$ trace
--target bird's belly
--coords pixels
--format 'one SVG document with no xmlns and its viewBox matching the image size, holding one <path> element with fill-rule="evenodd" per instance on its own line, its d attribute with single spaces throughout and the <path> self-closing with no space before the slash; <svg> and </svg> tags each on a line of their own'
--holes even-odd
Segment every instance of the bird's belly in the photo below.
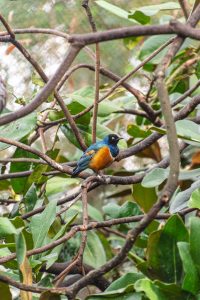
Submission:
<svg viewBox="0 0 200 300">
<path fill-rule="evenodd" d="M 89 167 L 95 171 L 99 171 L 99 170 L 103 169 L 108 166 L 112 163 L 114 159 L 113 158 L 108 147 L 102 147 L 94 156 L 91 160 L 89 164 Z"/>
</svg>

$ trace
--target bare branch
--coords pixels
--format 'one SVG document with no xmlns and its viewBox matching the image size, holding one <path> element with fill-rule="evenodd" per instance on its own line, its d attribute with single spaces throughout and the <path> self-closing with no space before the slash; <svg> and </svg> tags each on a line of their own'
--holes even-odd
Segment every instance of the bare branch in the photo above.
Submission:
<svg viewBox="0 0 200 300">
<path fill-rule="evenodd" d="M 179 0 L 179 3 L 181 7 L 186 20 L 187 20 L 190 14 L 190 9 L 189 4 L 187 0 Z"/>
<path fill-rule="evenodd" d="M 97 121 L 98 111 L 99 93 L 99 79 L 100 61 L 100 50 L 99 45 L 100 44 L 96 43 L 95 64 L 95 97 L 94 102 L 93 117 L 92 136 L 92 142 L 95 143 L 96 141 L 96 131 Z M 82 5 L 85 9 L 87 16 L 93 32 L 97 32 L 97 30 L 96 25 L 89 6 L 89 0 L 83 0 Z"/>
<path fill-rule="evenodd" d="M 43 103 L 50 95 L 54 90 L 56 86 L 66 71 L 70 66 L 80 50 L 82 46 L 77 44 L 75 45 L 71 45 L 68 50 L 65 58 L 57 70 L 54 75 L 36 96 L 31 103 L 28 104 L 24 107 L 12 113 L 7 114 L 4 116 L 0 118 L 0 125 L 8 124 L 9 123 L 13 121 L 23 117 L 27 115 L 33 111 Z"/>
</svg>

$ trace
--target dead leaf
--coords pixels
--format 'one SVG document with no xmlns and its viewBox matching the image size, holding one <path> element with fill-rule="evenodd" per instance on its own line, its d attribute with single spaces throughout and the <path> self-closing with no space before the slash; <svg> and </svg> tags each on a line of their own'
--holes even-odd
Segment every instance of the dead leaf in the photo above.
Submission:
<svg viewBox="0 0 200 300">
<path fill-rule="evenodd" d="M 160 162 L 162 158 L 159 144 L 157 141 L 145 149 L 136 154 L 136 156 L 144 158 L 150 158 L 155 160 L 156 162 Z"/>
</svg>

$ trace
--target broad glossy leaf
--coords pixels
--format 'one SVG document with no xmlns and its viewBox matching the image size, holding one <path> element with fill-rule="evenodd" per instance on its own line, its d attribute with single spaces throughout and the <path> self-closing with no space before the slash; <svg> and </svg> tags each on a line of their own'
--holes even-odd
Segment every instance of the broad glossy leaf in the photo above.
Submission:
<svg viewBox="0 0 200 300">
<path fill-rule="evenodd" d="M 190 198 L 188 202 L 188 206 L 192 208 L 196 208 L 200 209 L 200 190 L 199 188 L 193 191 Z"/>
<path fill-rule="evenodd" d="M 46 190 L 46 195 L 48 196 L 58 193 L 60 193 L 65 191 L 70 188 L 68 187 L 71 185 L 76 184 L 80 181 L 78 179 L 74 178 L 69 178 L 56 176 L 52 178 L 51 178 L 47 181 Z"/>
<path fill-rule="evenodd" d="M 105 251 L 101 242 L 98 236 L 95 232 L 90 231 L 87 235 L 87 244 L 84 253 L 84 262 L 89 265 L 95 268 L 99 268 L 102 265 L 106 263 L 106 256 Z"/>
<path fill-rule="evenodd" d="M 191 256 L 197 269 L 199 274 L 199 279 L 200 277 L 200 257 L 199 253 L 200 241 L 200 219 L 197 217 L 192 217 L 190 221 L 191 221 L 190 226 L 190 250 Z"/>
<path fill-rule="evenodd" d="M 66 221 L 67 223 L 69 218 L 70 220 L 76 214 L 82 215 L 82 203 L 83 202 L 79 201 L 77 203 L 73 205 L 70 209 L 68 209 L 66 213 L 66 217 L 67 217 Z M 89 217 L 96 221 L 102 221 L 103 219 L 103 218 L 99 210 L 93 206 L 88 203 L 88 213 Z"/>
<path fill-rule="evenodd" d="M 153 277 L 169 283 L 177 282 L 181 279 L 182 273 L 182 265 L 179 253 L 177 246 L 177 242 L 181 241 L 188 242 L 188 232 L 182 220 L 179 216 L 175 215 L 170 217 L 165 225 L 162 230 L 156 231 L 152 233 L 149 237 L 147 251 L 147 265 L 149 270 L 151 270 Z"/>
<path fill-rule="evenodd" d="M 126 287 L 111 291 L 106 291 L 100 294 L 91 295 L 86 298 L 86 300 L 96 300 L 100 299 L 107 300 L 111 299 L 118 300 L 142 300 L 142 296 L 140 293 L 136 293 L 134 290 L 134 285 L 132 284 Z"/>
<path fill-rule="evenodd" d="M 176 124 L 177 136 L 182 139 L 187 143 L 193 145 L 195 145 L 199 147 L 200 139 L 200 134 L 199 136 L 200 130 L 200 126 L 192 121 L 188 120 L 180 120 L 175 123 Z M 166 134 L 166 129 L 160 128 L 158 128 L 153 126 L 152 125 L 151 130 L 156 131 L 162 134 Z"/>
<path fill-rule="evenodd" d="M 141 183 L 143 187 L 148 187 L 146 188 L 154 187 L 158 186 L 167 179 L 169 171 L 165 169 L 160 168 L 156 168 L 146 174 Z"/>
<path fill-rule="evenodd" d="M 41 184 L 45 182 L 48 179 L 47 176 L 44 176 L 43 173 L 47 171 L 48 167 L 48 165 L 37 165 L 32 173 L 29 177 L 27 181 L 26 187 L 28 190 L 33 183 L 37 184 Z"/>
<path fill-rule="evenodd" d="M 86 108 L 91 105 L 94 104 L 94 96 L 95 98 L 94 88 L 89 86 L 86 87 L 78 90 L 68 96 L 74 101 L 79 103 Z M 107 100 L 103 100 L 105 101 L 100 102 L 98 106 L 98 115 L 102 117 L 107 116 L 116 111 L 119 110 L 119 104 L 118 106 L 113 103 L 114 102 Z"/>
<path fill-rule="evenodd" d="M 132 10 L 130 10 L 129 17 L 130 18 L 132 18 L 139 22 L 139 23 L 144 24 L 148 23 L 150 20 L 150 18 L 146 18 L 156 14 L 161 11 L 168 10 L 180 9 L 180 7 L 178 3 L 172 2 L 167 2 L 165 3 L 151 5 L 140 7 L 136 9 Z M 137 14 L 140 13 L 140 15 Z"/>
<path fill-rule="evenodd" d="M 200 180 L 198 180 L 192 184 L 189 188 L 181 192 L 180 192 L 175 196 L 170 204 L 170 213 L 174 213 L 180 211 L 182 209 L 187 207 L 188 205 L 188 200 L 189 200 L 191 195 L 196 189 L 200 187 Z"/>
<path fill-rule="evenodd" d="M 120 289 L 125 287 L 131 284 L 133 284 L 138 280 L 144 278 L 144 275 L 140 274 L 141 273 L 137 273 L 129 272 L 131 273 L 127 273 L 110 284 L 106 291 L 112 291 Z"/>
<path fill-rule="evenodd" d="M 104 213 L 112 218 L 118 218 L 120 213 L 120 206 L 115 203 L 110 203 L 106 204 L 104 207 L 103 205 L 103 209 Z"/>
<path fill-rule="evenodd" d="M 172 38 L 172 35 L 161 35 L 157 36 L 152 36 L 145 40 L 145 41 L 142 46 L 139 56 L 139 59 L 142 60 L 151 54 L 158 48 L 166 42 L 171 38 Z M 167 48 L 163 50 L 151 60 L 152 65 L 153 64 L 156 64 L 160 62 L 160 60 L 165 54 L 167 50 Z"/>
<path fill-rule="evenodd" d="M 49 254 L 52 256 L 48 256 L 47 261 L 45 258 L 46 264 L 46 269 L 47 269 L 57 260 L 60 253 L 63 247 L 63 244 L 61 244 L 54 248 L 50 251 L 49 250 Z M 78 214 L 74 214 L 70 219 L 68 219 L 65 225 L 61 227 L 61 228 L 57 234 L 52 238 L 50 242 L 51 242 L 55 241 L 60 238 L 65 234 L 67 229 L 71 223 L 75 220 Z"/>
<path fill-rule="evenodd" d="M 68 105 L 67 106 L 69 110 L 72 115 L 75 115 L 79 113 L 85 109 L 85 106 L 76 101 L 74 101 Z M 54 110 L 49 113 L 49 118 L 52 122 L 53 121 L 66 117 L 65 116 L 63 112 L 64 111 L 56 111 Z M 74 121 L 78 124 L 81 124 L 86 126 L 89 125 L 90 121 L 90 113 L 88 112 L 79 118 Z"/>
<path fill-rule="evenodd" d="M 178 244 L 177 243 L 180 255 L 180 256 L 182 260 L 184 272 L 185 274 L 182 286 L 183 289 L 192 293 L 195 294 L 199 291 L 199 284 L 200 282 L 197 269 L 193 260 L 192 259 L 190 252 L 189 243 L 185 242 L 180 242 Z"/>
<path fill-rule="evenodd" d="M 35 128 L 37 119 L 36 117 L 36 113 L 32 113 L 28 115 L 21 119 L 14 121 L 7 125 L 1 126 L 1 137 L 3 137 L 17 141 L 21 140 L 21 139 L 27 135 Z M 9 145 L 4 143 L 0 143 L 0 150 L 6 149 L 7 148 L 11 146 Z"/>
<path fill-rule="evenodd" d="M 133 185 L 133 189 L 132 193 L 134 201 L 135 201 L 144 212 L 148 212 L 149 210 L 156 201 L 157 200 L 157 196 L 154 188 L 147 188 L 143 187 L 140 183 Z"/>
<path fill-rule="evenodd" d="M 28 212 L 32 210 L 33 210 L 34 207 L 38 199 L 36 189 L 34 182 L 30 187 L 26 194 L 25 193 L 24 200 L 25 208 L 26 212 Z"/>
<path fill-rule="evenodd" d="M 133 202 L 129 201 L 125 202 L 121 207 L 120 205 L 119 216 L 120 217 L 125 217 L 141 214 L 141 213 L 137 204 Z"/>
<path fill-rule="evenodd" d="M 9 235 L 14 234 L 18 233 L 17 232 L 16 229 L 8 218 L 4 217 L 0 217 L 0 238 L 4 238 Z"/>
<path fill-rule="evenodd" d="M 22 232 L 18 233 L 15 237 L 16 245 L 16 249 L 17 259 L 19 266 L 24 262 L 26 255 L 26 242 L 24 236 Z"/>
<path fill-rule="evenodd" d="M 144 292 L 148 299 L 153 300 L 187 300 L 188 298 L 188 294 L 183 292 L 179 286 L 174 284 L 166 284 L 156 280 L 154 281 L 149 280 L 151 279 L 146 278 L 137 281 L 134 286 L 135 286 L 136 291 L 140 292 Z"/>
<path fill-rule="evenodd" d="M 56 207 L 57 203 L 54 199 L 54 201 L 52 201 L 47 205 L 45 209 L 41 214 L 37 215 L 36 215 L 31 218 L 30 227 L 33 237 L 34 244 L 34 248 L 36 248 L 41 247 L 44 243 L 45 238 L 48 232 L 50 227 L 55 219 L 56 215 Z"/>
<path fill-rule="evenodd" d="M 151 133 L 151 131 L 149 130 L 144 130 L 142 129 L 138 126 L 134 124 L 129 124 L 127 128 L 127 130 L 128 134 L 135 138 L 144 138 L 148 137 Z"/>
<path fill-rule="evenodd" d="M 102 0 L 97 0 L 99 1 L 95 1 L 99 6 L 105 9 L 113 14 L 114 14 L 124 19 L 128 19 L 129 13 L 121 8 L 110 3 L 106 1 Z M 130 19 L 133 23 L 138 23 L 135 21 Z"/>
<path fill-rule="evenodd" d="M 12 188 L 14 189 L 15 193 L 23 193 L 27 180 L 28 177 L 24 177 L 22 178 L 15 178 L 11 179 Z M 26 162 L 12 162 L 10 168 L 10 172 L 18 172 L 27 171 L 31 169 L 31 165 L 33 164 Z M 37 156 L 29 152 L 19 148 L 17 148 L 13 156 L 13 158 L 22 158 L 20 157 L 29 158 L 38 158 Z"/>
</svg>

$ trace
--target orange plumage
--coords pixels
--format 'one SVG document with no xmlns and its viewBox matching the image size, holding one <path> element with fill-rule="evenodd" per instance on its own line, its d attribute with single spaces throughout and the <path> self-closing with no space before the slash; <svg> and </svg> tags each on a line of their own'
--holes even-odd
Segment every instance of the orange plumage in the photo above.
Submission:
<svg viewBox="0 0 200 300">
<path fill-rule="evenodd" d="M 96 154 L 94 155 L 89 164 L 89 167 L 95 171 L 98 172 L 98 171 L 103 169 L 108 166 L 113 162 L 113 158 L 110 152 L 109 147 L 105 146 L 98 150 Z"/>
</svg>

